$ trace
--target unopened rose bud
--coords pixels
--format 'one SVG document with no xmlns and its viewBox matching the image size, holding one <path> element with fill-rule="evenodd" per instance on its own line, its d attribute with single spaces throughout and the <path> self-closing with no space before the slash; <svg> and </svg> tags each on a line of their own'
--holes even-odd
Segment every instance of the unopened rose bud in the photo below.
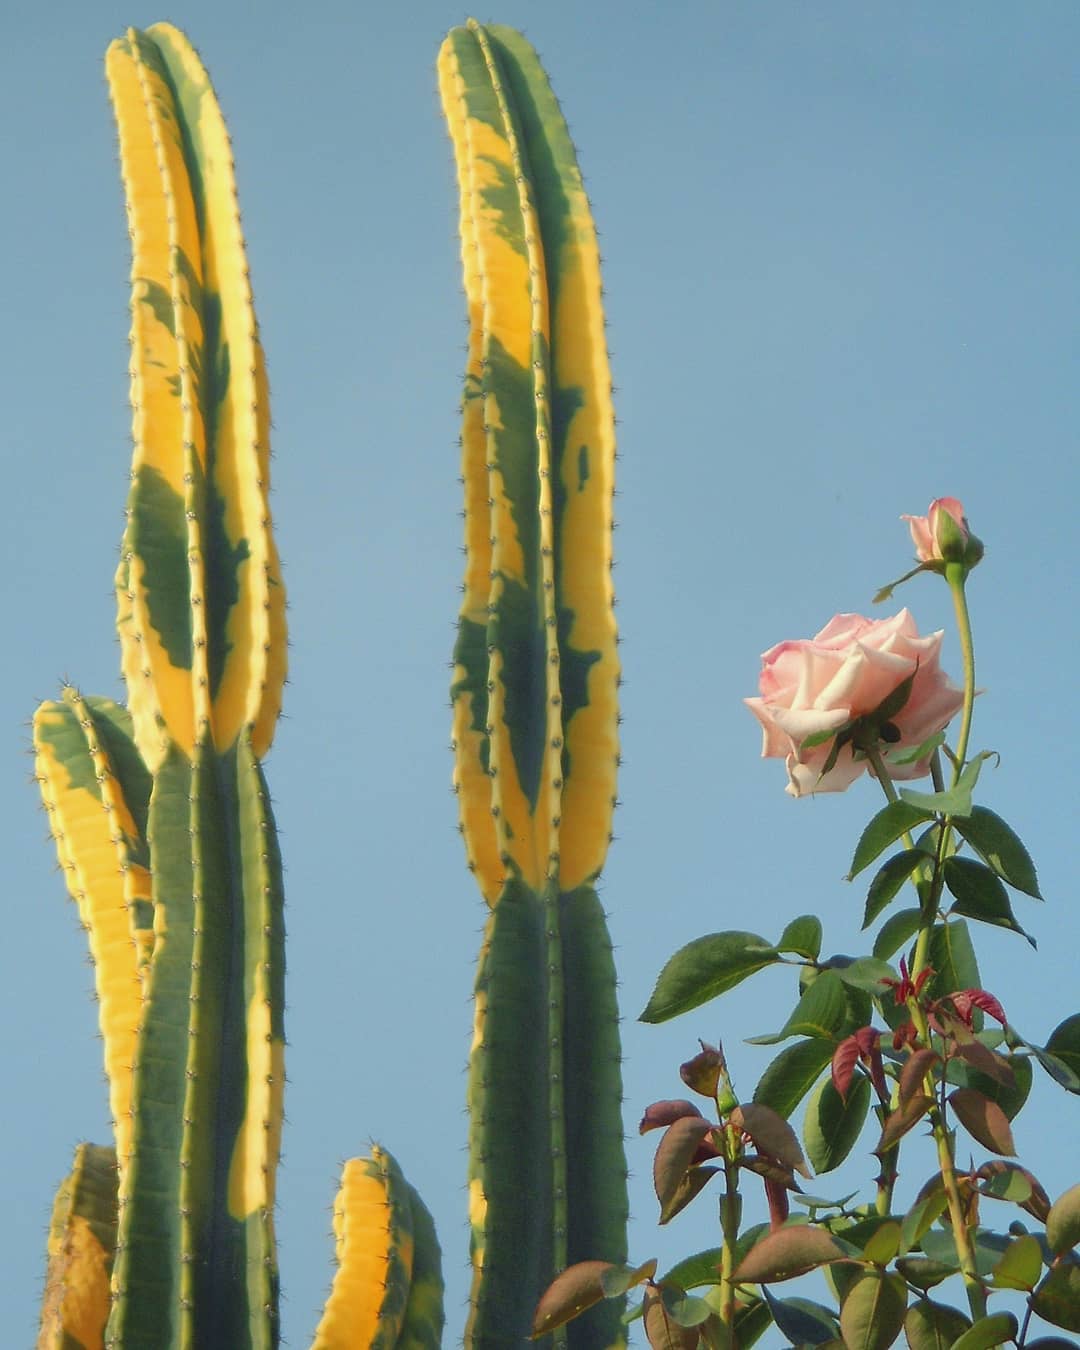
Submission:
<svg viewBox="0 0 1080 1350">
<path fill-rule="evenodd" d="M 950 497 L 943 497 L 932 502 L 925 517 L 904 515 L 900 518 L 908 522 L 917 557 L 921 563 L 933 565 L 954 562 L 962 563 L 969 569 L 975 566 L 983 556 L 983 546 L 980 540 L 971 533 L 960 501 Z"/>
</svg>

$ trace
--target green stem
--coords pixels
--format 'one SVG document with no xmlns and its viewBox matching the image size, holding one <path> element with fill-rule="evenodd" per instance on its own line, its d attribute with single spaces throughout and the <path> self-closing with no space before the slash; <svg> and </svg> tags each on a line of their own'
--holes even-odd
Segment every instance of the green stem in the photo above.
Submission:
<svg viewBox="0 0 1080 1350">
<path fill-rule="evenodd" d="M 936 1103 L 928 1112 L 938 1155 L 939 1167 L 948 1203 L 948 1209 L 972 1318 L 977 1321 L 986 1315 L 986 1291 L 978 1275 L 971 1232 L 966 1222 L 955 1170 L 952 1143 L 943 1112 L 937 1102 L 932 1070 L 928 1070 L 924 1086 Z M 911 998 L 908 1005 L 922 1045 L 930 1046 L 929 1029 L 925 1014 L 915 998 Z"/>
<path fill-rule="evenodd" d="M 722 1243 L 720 1268 L 722 1296 L 720 1313 L 721 1321 L 730 1330 L 734 1328 L 735 1310 L 735 1285 L 732 1280 L 741 1215 L 741 1197 L 738 1192 L 739 1178 L 738 1161 L 728 1155 L 734 1152 L 729 1138 L 724 1157 L 725 1193 L 720 1206 L 723 1239 Z"/>
<path fill-rule="evenodd" d="M 946 563 L 945 575 L 952 595 L 964 669 L 964 698 L 952 782 L 954 787 L 963 769 L 968 748 L 975 694 L 975 671 L 974 652 L 970 619 L 966 598 L 965 583 L 967 569 L 961 563 Z"/>
</svg>

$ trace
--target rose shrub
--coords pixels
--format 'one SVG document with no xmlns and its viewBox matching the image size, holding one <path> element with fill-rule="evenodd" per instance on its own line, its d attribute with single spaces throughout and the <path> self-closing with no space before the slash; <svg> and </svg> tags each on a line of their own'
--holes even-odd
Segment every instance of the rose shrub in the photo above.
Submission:
<svg viewBox="0 0 1080 1350">
<path fill-rule="evenodd" d="M 856 614 L 837 614 L 814 638 L 783 641 L 763 654 L 758 696 L 744 700 L 763 728 L 762 756 L 784 758 L 789 778 L 787 790 L 792 796 L 843 790 L 869 766 L 847 743 L 824 774 L 833 746 L 829 732 L 839 733 L 856 720 L 871 714 L 914 673 L 911 691 L 904 705 L 888 718 L 889 734 L 881 750 L 899 751 L 918 747 L 942 730 L 963 704 L 963 693 L 939 667 L 943 629 L 922 638 L 907 608 L 887 620 L 872 620 Z M 905 764 L 885 763 L 891 779 L 915 779 L 929 773 L 930 754 Z"/>
</svg>

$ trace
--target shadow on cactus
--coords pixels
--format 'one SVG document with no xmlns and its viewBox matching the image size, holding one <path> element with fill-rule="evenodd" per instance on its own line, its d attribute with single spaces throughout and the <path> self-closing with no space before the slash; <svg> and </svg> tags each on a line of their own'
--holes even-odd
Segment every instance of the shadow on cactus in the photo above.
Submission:
<svg viewBox="0 0 1080 1350">
<path fill-rule="evenodd" d="M 131 355 L 134 456 L 116 594 L 127 708 L 67 688 L 33 718 L 36 770 L 61 865 L 90 942 L 116 1150 L 81 1146 L 55 1206 L 39 1346 L 153 1350 L 184 1345 L 257 1350 L 278 1345 L 278 1278 L 272 1213 L 282 1117 L 284 969 L 281 862 L 261 759 L 270 748 L 286 671 L 285 600 L 269 517 L 269 398 L 243 247 L 228 137 L 207 75 L 185 36 L 165 24 L 114 41 L 105 62 L 117 123 L 132 250 Z M 439 1254 L 430 1217 L 387 1153 L 376 1147 L 370 1159 L 348 1162 L 334 1214 L 340 1268 L 314 1343 L 322 1350 L 348 1345 L 438 1345 L 442 1324 Z"/>
</svg>

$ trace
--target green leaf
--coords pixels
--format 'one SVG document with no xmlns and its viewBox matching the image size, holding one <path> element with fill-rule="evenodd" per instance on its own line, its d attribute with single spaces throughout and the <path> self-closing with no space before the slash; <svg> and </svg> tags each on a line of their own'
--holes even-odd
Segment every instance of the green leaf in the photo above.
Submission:
<svg viewBox="0 0 1080 1350">
<path fill-rule="evenodd" d="M 670 1316 L 680 1327 L 687 1328 L 699 1326 L 711 1315 L 711 1308 L 703 1298 L 687 1294 L 685 1290 L 675 1285 L 660 1285 L 662 1301 Z"/>
<path fill-rule="evenodd" d="M 829 1262 L 843 1258 L 846 1253 L 823 1229 L 799 1223 L 771 1232 L 756 1243 L 740 1262 L 733 1273 L 733 1280 L 742 1283 L 757 1283 L 778 1282 L 798 1276 Z"/>
<path fill-rule="evenodd" d="M 928 759 L 945 741 L 945 731 L 940 731 L 916 746 L 894 750 L 890 750 L 884 753 L 883 757 L 888 764 L 898 766 L 904 766 L 915 763 L 920 760 Z"/>
<path fill-rule="evenodd" d="M 945 1264 L 922 1257 L 901 1257 L 896 1262 L 896 1268 L 908 1282 L 923 1290 L 935 1287 L 946 1279 L 958 1273 L 958 1267 Z"/>
<path fill-rule="evenodd" d="M 1080 1012 L 1067 1018 L 1054 1029 L 1046 1043 L 1044 1050 L 1069 1071 L 1076 1085 L 1061 1083 L 1073 1092 L 1080 1091 Z M 1059 1076 L 1058 1081 L 1063 1081 Z"/>
<path fill-rule="evenodd" d="M 906 1252 L 916 1246 L 935 1221 L 948 1207 L 948 1198 L 939 1175 L 936 1179 L 937 1184 L 931 1187 L 927 1194 L 921 1194 L 902 1220 L 899 1251 Z"/>
<path fill-rule="evenodd" d="M 923 793 L 910 789 L 900 788 L 899 793 L 901 800 L 932 815 L 937 814 L 948 816 L 952 819 L 968 817 L 972 810 L 972 793 L 980 773 L 983 762 L 993 756 L 992 752 L 982 752 L 968 762 L 954 787 L 942 792 Z"/>
<path fill-rule="evenodd" d="M 902 1330 L 907 1302 L 907 1290 L 902 1276 L 875 1269 L 862 1272 L 849 1288 L 841 1308 L 840 1322 L 844 1345 L 849 1350 L 885 1350 L 892 1345 Z"/>
<path fill-rule="evenodd" d="M 1009 1244 L 1000 1260 L 991 1273 L 991 1280 L 995 1288 L 1014 1289 L 1030 1293 L 1039 1282 L 1042 1272 L 1042 1253 L 1040 1244 L 1035 1236 L 1025 1235 L 1016 1238 Z"/>
<path fill-rule="evenodd" d="M 973 859 L 953 855 L 944 862 L 944 876 L 946 885 L 956 901 L 952 908 L 953 912 L 1019 933 L 1035 948 L 1037 943 L 1016 921 L 1005 886 L 995 873 L 986 865 Z"/>
<path fill-rule="evenodd" d="M 777 951 L 801 955 L 812 961 L 817 959 L 820 954 L 822 938 L 822 922 L 814 915 L 805 915 L 792 920 L 786 927 L 776 946 Z"/>
<path fill-rule="evenodd" d="M 857 844 L 850 869 L 846 879 L 851 880 L 875 859 L 892 843 L 921 822 L 932 818 L 933 812 L 920 809 L 903 801 L 890 803 L 874 816 L 864 830 Z"/>
<path fill-rule="evenodd" d="M 928 964 L 936 971 L 928 986 L 934 998 L 940 998 L 947 994 L 966 989 L 981 988 L 981 981 L 973 946 L 966 923 L 962 919 L 935 924 L 931 930 L 928 945 Z"/>
<path fill-rule="evenodd" d="M 895 897 L 919 864 L 926 861 L 929 855 L 919 848 L 905 850 L 890 857 L 875 874 L 868 890 L 862 928 L 867 928 Z"/>
<path fill-rule="evenodd" d="M 794 1345 L 821 1345 L 836 1338 L 839 1330 L 835 1317 L 822 1305 L 803 1298 L 778 1299 L 769 1292 L 767 1286 L 762 1286 L 762 1294 L 770 1310 L 777 1329 Z"/>
<path fill-rule="evenodd" d="M 883 1218 L 865 1244 L 863 1250 L 863 1258 L 883 1268 L 898 1255 L 901 1232 L 901 1225 L 896 1219 Z"/>
<path fill-rule="evenodd" d="M 868 1113 L 871 1096 L 871 1083 L 865 1075 L 859 1074 L 852 1081 L 845 1103 L 829 1077 L 824 1078 L 809 1101 L 804 1119 L 803 1136 L 809 1161 L 817 1173 L 832 1171 L 847 1157 L 861 1133 Z"/>
<path fill-rule="evenodd" d="M 786 1119 L 814 1084 L 831 1060 L 833 1052 L 833 1042 L 820 1038 L 808 1038 L 787 1047 L 778 1053 L 760 1079 L 753 1095 L 754 1102 L 769 1106 Z"/>
<path fill-rule="evenodd" d="M 1042 899 L 1033 862 L 1024 844 L 1004 820 L 986 807 L 974 806 L 968 817 L 954 821 L 957 831 L 998 875 L 1010 885 L 1036 899 Z"/>
<path fill-rule="evenodd" d="M 706 1285 L 718 1284 L 720 1280 L 720 1268 L 723 1252 L 723 1248 L 713 1248 L 704 1250 L 682 1260 L 665 1274 L 658 1283 L 673 1283 L 685 1289 L 689 1289 Z"/>
<path fill-rule="evenodd" d="M 692 1009 L 734 987 L 749 976 L 781 959 L 779 951 L 756 934 L 739 931 L 725 931 L 697 939 L 680 949 L 664 966 L 648 1004 L 638 1020 L 648 1023 L 660 1023 Z"/>
<path fill-rule="evenodd" d="M 859 1025 L 865 1024 L 865 1016 L 856 1021 L 863 1009 L 856 1000 L 850 997 L 837 970 L 829 969 L 821 972 L 808 986 L 782 1029 L 774 1035 L 748 1038 L 748 1044 L 770 1044 L 798 1035 L 837 1040 Z"/>
<path fill-rule="evenodd" d="M 947 1098 L 956 1115 L 967 1131 L 984 1147 L 993 1152 L 1007 1156 L 1015 1156 L 1015 1146 L 1008 1120 L 1001 1108 L 978 1091 L 968 1088 L 956 1088 Z"/>
<path fill-rule="evenodd" d="M 748 1350 L 764 1333 L 772 1324 L 771 1314 L 764 1300 L 755 1300 L 736 1313 L 735 1322 L 735 1341 L 740 1350 Z"/>
<path fill-rule="evenodd" d="M 616 1265 L 600 1272 L 600 1284 L 605 1298 L 615 1298 L 623 1296 L 630 1289 L 652 1279 L 656 1272 L 658 1261 L 654 1258 L 638 1267 L 632 1267 L 628 1265 Z"/>
<path fill-rule="evenodd" d="M 885 962 L 873 957 L 860 957 L 847 966 L 839 969 L 839 974 L 844 983 L 852 987 L 863 990 L 875 996 L 884 996 L 890 988 L 883 982 L 886 980 L 899 981 L 898 972 Z"/>
<path fill-rule="evenodd" d="M 970 1319 L 962 1312 L 954 1308 L 936 1303 L 928 1299 L 922 1299 L 909 1306 L 904 1320 L 904 1331 L 910 1350 L 948 1350 L 954 1343 L 971 1325 Z"/>
<path fill-rule="evenodd" d="M 1054 1325 L 1070 1331 L 1080 1332 L 1080 1263 L 1074 1257 L 1066 1256 L 1057 1261 L 1032 1297 L 1032 1308 L 1037 1315 Z"/>
<path fill-rule="evenodd" d="M 1052 1205 L 1046 1220 L 1046 1237 L 1051 1250 L 1055 1256 L 1067 1251 L 1080 1243 L 1080 1183 L 1063 1193 Z"/>
<path fill-rule="evenodd" d="M 895 954 L 919 929 L 921 916 L 919 908 L 907 908 L 892 915 L 882 927 L 874 944 L 873 954 L 876 958 L 886 960 Z"/>
<path fill-rule="evenodd" d="M 947 1080 L 959 1086 L 972 1088 L 982 1093 L 1000 1107 L 1009 1121 L 1013 1120 L 1025 1103 L 1030 1092 L 1033 1075 L 1031 1060 L 1028 1056 L 1011 1055 L 1005 1061 L 1013 1071 L 1013 1084 L 1003 1083 L 955 1058 L 949 1060 L 946 1071 Z"/>
<path fill-rule="evenodd" d="M 953 1343 L 952 1350 L 989 1350 L 1006 1342 L 1014 1340 L 1018 1333 L 1018 1321 L 1012 1313 L 997 1313 L 982 1318 L 977 1321 Z"/>
</svg>

